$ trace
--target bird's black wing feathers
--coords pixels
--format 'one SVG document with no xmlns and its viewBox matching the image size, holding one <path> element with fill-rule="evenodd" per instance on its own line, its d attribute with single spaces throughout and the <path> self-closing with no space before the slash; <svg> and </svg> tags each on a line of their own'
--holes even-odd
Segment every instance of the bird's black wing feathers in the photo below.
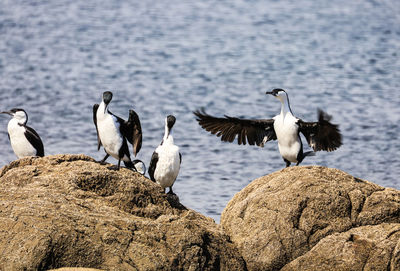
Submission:
<svg viewBox="0 0 400 271">
<path fill-rule="evenodd" d="M 308 144 L 312 147 L 314 151 L 318 151 L 322 150 L 327 151 L 334 151 L 342 145 L 342 137 L 339 129 L 337 125 L 330 123 L 331 117 L 327 114 L 321 110 L 318 110 L 318 122 L 305 122 L 299 119 L 298 122 L 299 127 L 299 131 L 304 135 L 307 140 Z"/>
<path fill-rule="evenodd" d="M 99 136 L 97 124 L 97 116 L 96 118 L 97 111 L 99 107 L 99 104 L 94 104 L 93 109 L 93 120 L 96 128 L 98 143 L 98 149 L 99 151 L 100 147 L 102 144 Z"/>
<path fill-rule="evenodd" d="M 26 127 L 25 135 L 27 139 L 30 143 L 37 151 L 36 155 L 40 157 L 43 157 L 44 155 L 44 147 L 41 139 L 37 133 L 34 129 L 28 126 L 24 125 L 25 129 Z"/>
<path fill-rule="evenodd" d="M 124 121 L 121 119 L 117 117 L 118 120 L 121 124 L 121 132 L 123 136 L 127 138 L 128 142 L 132 144 L 133 148 L 133 155 L 134 153 L 135 157 L 140 150 L 142 145 L 142 132 L 141 125 L 138 114 L 133 110 L 129 110 L 129 116 L 128 121 Z"/>
<path fill-rule="evenodd" d="M 272 119 L 242 119 L 233 117 L 225 116 L 225 118 L 219 118 L 209 115 L 202 109 L 193 112 L 196 116 L 200 126 L 204 129 L 221 138 L 222 141 L 233 142 L 236 136 L 238 137 L 238 144 L 246 145 L 246 140 L 251 145 L 263 146 L 268 141 L 277 139 L 273 126 L 274 120 Z"/>
<path fill-rule="evenodd" d="M 154 174 L 158 160 L 159 158 L 158 159 L 158 154 L 157 152 L 153 152 L 150 163 L 148 171 L 150 178 L 152 181 L 156 182 L 155 177 L 154 179 Z"/>
</svg>

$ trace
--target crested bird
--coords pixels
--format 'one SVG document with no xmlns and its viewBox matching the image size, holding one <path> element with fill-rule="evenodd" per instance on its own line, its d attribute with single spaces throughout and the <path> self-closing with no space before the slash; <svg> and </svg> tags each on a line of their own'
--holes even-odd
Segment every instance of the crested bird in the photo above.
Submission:
<svg viewBox="0 0 400 271">
<path fill-rule="evenodd" d="M 318 122 L 306 122 L 294 116 L 290 107 L 289 98 L 287 93 L 284 89 L 277 88 L 265 93 L 271 95 L 278 99 L 281 103 L 281 113 L 271 119 L 245 119 L 227 116 L 220 118 L 209 115 L 203 109 L 194 111 L 196 119 L 201 127 L 212 134 L 216 134 L 222 141 L 233 142 L 237 135 L 237 143 L 245 145 L 246 141 L 251 145 L 255 145 L 263 147 L 265 143 L 271 140 L 278 140 L 278 145 L 279 151 L 288 168 L 292 163 L 300 164 L 306 156 L 314 156 L 316 151 L 334 151 L 342 145 L 342 137 L 338 125 L 330 123 L 331 117 L 321 110 L 318 110 Z M 304 135 L 309 145 L 314 151 L 303 152 L 303 145 L 300 136 L 300 132 Z"/>
</svg>

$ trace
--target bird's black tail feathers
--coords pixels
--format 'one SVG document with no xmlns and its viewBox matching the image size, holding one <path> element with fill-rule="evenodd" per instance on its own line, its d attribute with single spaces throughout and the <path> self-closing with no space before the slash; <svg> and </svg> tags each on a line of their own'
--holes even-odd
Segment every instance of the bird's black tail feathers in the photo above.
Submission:
<svg viewBox="0 0 400 271">
<path fill-rule="evenodd" d="M 314 156 L 317 154 L 313 151 L 309 151 L 302 153 L 301 157 L 300 154 L 299 154 L 297 158 L 298 160 L 297 164 L 295 165 L 299 165 L 303 160 L 306 156 Z M 288 160 L 286 163 L 286 167 L 287 167 L 291 164 L 290 163 Z"/>
<path fill-rule="evenodd" d="M 126 162 L 124 160 L 124 163 L 126 167 L 131 169 L 143 175 L 145 174 L 146 168 L 145 164 L 140 160 L 136 159 L 135 160 Z"/>
<path fill-rule="evenodd" d="M 135 169 L 136 171 L 136 169 L 132 161 L 127 161 L 129 162 L 123 161 L 125 166 L 128 168 Z"/>
<path fill-rule="evenodd" d="M 313 151 L 308 151 L 304 153 L 303 156 L 303 157 L 310 156 L 314 156 L 317 154 Z"/>
</svg>

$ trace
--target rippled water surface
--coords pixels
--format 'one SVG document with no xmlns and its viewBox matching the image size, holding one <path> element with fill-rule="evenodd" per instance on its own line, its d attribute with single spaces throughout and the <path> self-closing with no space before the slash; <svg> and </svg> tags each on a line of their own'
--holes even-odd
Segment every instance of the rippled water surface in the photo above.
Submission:
<svg viewBox="0 0 400 271">
<path fill-rule="evenodd" d="M 340 0 L 324 1 L 301 0 L 291 1 L 209 1 L 131 1 L 3 0 L 0 6 L 0 110 L 22 107 L 28 112 L 30 125 L 36 129 L 44 141 L 46 154 L 71 153 L 84 153 L 101 160 L 104 151 L 97 152 L 95 127 L 92 122 L 92 104 L 100 102 L 102 91 L 113 90 L 114 96 L 110 110 L 125 119 L 131 107 L 140 115 L 144 136 L 143 147 L 138 157 L 148 165 L 152 152 L 161 141 L 165 116 L 172 113 L 178 118 L 174 132 L 175 143 L 180 146 L 183 157 L 181 172 L 173 188 L 184 204 L 219 221 L 219 215 L 229 200 L 253 179 L 280 169 L 285 165 L 278 152 L 276 142 L 269 142 L 264 149 L 226 143 L 200 129 L 191 111 L 204 106 L 211 115 L 225 114 L 253 118 L 271 118 L 280 111 L 280 102 L 263 93 L 276 87 L 285 88 L 290 96 L 292 111 L 305 121 L 316 121 L 318 107 L 333 115 L 333 122 L 339 123 L 344 139 L 344 146 L 332 153 L 319 152 L 316 157 L 306 157 L 303 165 L 322 165 L 343 170 L 355 176 L 389 187 L 400 188 L 400 137 L 400 2 L 396 0 L 370 1 L 365 0 L 355 1 Z M 9 117 L 0 115 L 0 167 L 15 159 L 5 131 Z M 116 163 L 115 159 L 109 158 L 109 162 Z"/>
</svg>

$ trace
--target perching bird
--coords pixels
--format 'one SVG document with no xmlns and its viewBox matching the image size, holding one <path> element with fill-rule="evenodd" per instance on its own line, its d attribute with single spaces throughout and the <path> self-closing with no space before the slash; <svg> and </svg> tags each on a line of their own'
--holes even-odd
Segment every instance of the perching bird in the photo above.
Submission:
<svg viewBox="0 0 400 271">
<path fill-rule="evenodd" d="M 4 111 L 0 113 L 4 114 L 8 114 L 13 117 L 8 124 L 8 135 L 14 152 L 18 158 L 21 158 L 29 156 L 37 156 L 44 157 L 44 149 L 42 141 L 37 132 L 32 128 L 26 125 L 28 120 L 28 116 L 24 109 L 15 108 L 8 111 Z"/>
<path fill-rule="evenodd" d="M 265 93 L 272 95 L 281 101 L 281 113 L 272 119 L 243 119 L 226 116 L 223 118 L 219 118 L 211 116 L 202 111 L 198 110 L 194 112 L 201 127 L 210 132 L 217 135 L 223 141 L 233 142 L 236 136 L 238 136 L 238 144 L 246 145 L 246 139 L 251 146 L 255 144 L 261 147 L 268 141 L 277 139 L 280 153 L 286 163 L 286 168 L 292 163 L 300 164 L 306 156 L 315 155 L 314 152 L 322 150 L 327 151 L 334 151 L 342 145 L 341 135 L 337 125 L 330 123 L 331 116 L 328 115 L 321 110 L 319 110 L 318 122 L 305 122 L 294 116 L 291 110 L 288 96 L 285 90 L 281 89 L 276 89 Z M 304 135 L 309 145 L 314 151 L 303 152 L 303 147 L 299 132 Z"/>
<path fill-rule="evenodd" d="M 153 181 L 158 183 L 164 190 L 165 193 L 165 187 L 169 187 L 169 191 L 168 194 L 173 194 L 172 187 L 178 175 L 180 168 L 181 161 L 182 157 L 178 146 L 174 145 L 174 141 L 171 134 L 171 130 L 176 120 L 175 116 L 169 115 L 165 120 L 165 133 L 163 139 L 161 143 L 156 149 L 153 153 L 150 164 L 148 172 L 150 177 Z"/>
<path fill-rule="evenodd" d="M 142 142 L 142 132 L 139 118 L 135 111 L 129 109 L 129 117 L 128 121 L 123 120 L 109 111 L 108 107 L 113 95 L 109 90 L 103 93 L 102 103 L 93 105 L 93 119 L 96 127 L 98 140 L 98 151 L 102 144 L 107 155 L 100 161 L 103 165 L 110 155 L 119 161 L 117 167 L 111 167 L 111 169 L 119 169 L 121 160 L 123 161 L 126 167 L 137 170 L 131 160 L 127 141 L 133 145 L 133 152 L 135 157 L 140 150 Z"/>
</svg>

